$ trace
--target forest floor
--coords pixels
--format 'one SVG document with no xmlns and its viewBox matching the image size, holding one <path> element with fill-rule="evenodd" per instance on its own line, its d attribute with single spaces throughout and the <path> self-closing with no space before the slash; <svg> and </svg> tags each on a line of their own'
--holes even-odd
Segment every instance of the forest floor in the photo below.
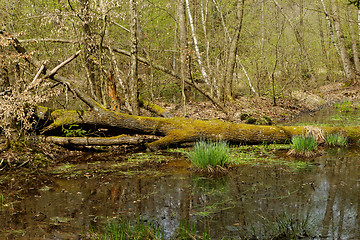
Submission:
<svg viewBox="0 0 360 240">
<path fill-rule="evenodd" d="M 269 124 L 269 121 L 274 124 L 280 124 L 303 114 L 314 112 L 322 108 L 338 102 L 349 101 L 360 101 L 360 86 L 354 86 L 346 87 L 341 83 L 334 83 L 323 86 L 311 91 L 294 91 L 290 96 L 280 97 L 276 98 L 276 105 L 273 104 L 273 99 L 270 97 L 245 96 L 234 99 L 227 107 L 230 113 L 230 120 L 238 123 Z M 208 101 L 204 102 L 187 102 L 187 117 L 193 119 L 209 120 L 214 119 L 219 119 L 223 120 L 227 119 L 225 113 L 215 107 Z M 163 103 L 158 102 L 157 104 L 176 116 L 182 117 L 184 114 L 182 108 L 175 104 Z"/>
</svg>

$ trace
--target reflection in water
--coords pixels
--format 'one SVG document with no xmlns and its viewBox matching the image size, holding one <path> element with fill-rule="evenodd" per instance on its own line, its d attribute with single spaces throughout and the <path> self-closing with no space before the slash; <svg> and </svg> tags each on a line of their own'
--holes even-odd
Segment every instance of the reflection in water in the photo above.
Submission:
<svg viewBox="0 0 360 240">
<path fill-rule="evenodd" d="M 106 221 L 113 218 L 126 218 L 137 220 L 141 215 L 143 219 L 154 220 L 164 228 L 166 237 L 170 238 L 179 227 L 180 222 L 192 220 L 199 234 L 206 232 L 214 239 L 220 239 L 224 237 L 233 237 L 237 239 L 248 231 L 257 235 L 259 239 L 265 238 L 264 226 L 274 222 L 281 216 L 295 216 L 301 220 L 309 216 L 310 225 L 318 239 L 360 239 L 360 197 L 359 161 L 360 151 L 356 149 L 342 150 L 334 149 L 315 159 L 317 167 L 297 172 L 291 172 L 280 166 L 242 166 L 225 176 L 208 178 L 199 176 L 187 169 L 188 165 L 182 160 L 172 160 L 162 169 L 151 174 L 135 176 L 121 177 L 115 173 L 88 179 L 86 175 L 80 179 L 56 179 L 44 186 L 39 191 L 29 190 L 29 195 L 22 200 L 7 207 L 0 208 L 0 238 L 17 239 L 21 237 L 27 239 L 45 238 L 50 239 L 84 239 L 88 232 L 98 228 L 101 229 Z M 355 113 L 332 116 L 331 121 L 340 125 L 342 120 L 359 119 Z M 316 118 L 317 123 L 328 123 L 329 115 L 334 113 L 324 109 Z M 90 163 L 84 164 L 83 168 L 97 167 Z M 306 122 L 312 122 L 316 119 L 305 119 Z"/>
<path fill-rule="evenodd" d="M 359 212 L 359 151 L 353 149 L 347 153 L 334 151 L 315 160 L 320 165 L 311 171 L 289 172 L 280 167 L 248 166 L 241 167 L 225 176 L 214 178 L 205 178 L 188 171 L 169 169 L 164 171 L 171 171 L 162 176 L 128 177 L 107 176 L 100 179 L 86 179 L 73 180 L 57 179 L 54 184 L 14 205 L 14 208 L 3 209 L 0 219 L 5 232 L 10 229 L 23 230 L 24 238 L 30 239 L 45 236 L 50 239 L 77 238 L 100 226 L 107 219 L 128 217 L 136 220 L 140 215 L 145 219 L 154 220 L 164 227 L 165 234 L 169 239 L 179 226 L 180 222 L 190 219 L 196 223 L 196 229 L 200 232 L 207 232 L 214 239 L 225 237 L 239 237 L 245 229 L 261 229 L 263 222 L 272 222 L 282 214 L 301 216 L 303 218 L 310 215 L 310 222 L 318 237 L 338 239 L 360 239 Z"/>
</svg>

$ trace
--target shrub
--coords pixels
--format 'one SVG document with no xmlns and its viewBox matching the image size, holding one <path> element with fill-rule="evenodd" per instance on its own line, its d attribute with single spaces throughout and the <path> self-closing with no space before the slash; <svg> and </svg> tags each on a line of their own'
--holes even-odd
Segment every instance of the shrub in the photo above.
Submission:
<svg viewBox="0 0 360 240">
<path fill-rule="evenodd" d="M 348 143 L 348 138 L 340 134 L 330 134 L 326 136 L 326 144 L 331 147 L 346 147 Z"/>
<path fill-rule="evenodd" d="M 222 169 L 228 166 L 230 162 L 230 150 L 227 142 L 219 140 L 214 142 L 207 141 L 203 141 L 196 142 L 192 151 L 188 153 L 190 161 L 195 168 L 212 171 L 216 170 L 218 168 Z"/>
</svg>

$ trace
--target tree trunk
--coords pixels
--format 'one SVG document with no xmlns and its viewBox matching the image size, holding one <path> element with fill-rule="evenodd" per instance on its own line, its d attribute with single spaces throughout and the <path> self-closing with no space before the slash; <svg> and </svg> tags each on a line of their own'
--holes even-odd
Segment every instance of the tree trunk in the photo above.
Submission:
<svg viewBox="0 0 360 240">
<path fill-rule="evenodd" d="M 138 43 L 137 34 L 137 18 L 138 18 L 136 9 L 137 5 L 136 0 L 130 0 L 130 16 L 131 14 L 130 23 L 131 46 L 130 57 L 130 75 L 128 84 L 131 109 L 132 114 L 137 115 L 139 115 L 138 91 L 138 75 L 137 52 Z"/>
<path fill-rule="evenodd" d="M 353 64 L 352 63 L 346 48 L 345 39 L 343 32 L 342 27 L 340 20 L 339 13 L 338 5 L 338 1 L 336 0 L 334 4 L 333 3 L 334 17 L 334 26 L 336 31 L 338 42 L 340 54 L 343 65 L 344 72 L 348 82 L 353 83 L 356 79 L 356 75 Z"/>
<path fill-rule="evenodd" d="M 206 82 L 208 86 L 210 86 L 210 82 L 208 78 L 208 75 L 204 66 L 202 62 L 202 60 L 200 52 L 198 45 L 198 41 L 197 40 L 195 27 L 190 8 L 189 0 L 185 0 L 188 16 L 191 30 L 192 34 L 195 51 L 197 58 L 198 63 L 201 70 L 201 72 L 205 82 Z"/>
<path fill-rule="evenodd" d="M 236 144 L 258 144 L 266 142 L 270 143 L 274 142 L 279 143 L 289 142 L 292 136 L 318 133 L 323 136 L 332 133 L 339 133 L 345 135 L 351 142 L 357 142 L 360 138 L 360 127 L 330 127 L 296 126 L 270 126 L 239 124 L 228 122 L 224 122 L 217 120 L 207 121 L 195 120 L 184 118 L 165 118 L 145 117 L 129 115 L 116 112 L 101 108 L 94 111 L 77 111 L 53 110 L 43 107 L 37 107 L 36 112 L 37 116 L 43 120 L 52 122 L 52 124 L 42 130 L 44 133 L 59 128 L 76 124 L 80 126 L 96 126 L 115 129 L 123 134 L 131 133 L 163 136 L 158 140 L 152 142 L 147 145 L 148 148 L 154 150 L 184 143 L 197 141 L 201 139 L 216 140 L 221 139 Z"/>
<path fill-rule="evenodd" d="M 187 54 L 187 39 L 186 22 L 185 5 L 185 1 L 183 0 L 179 0 L 178 3 L 177 12 L 178 22 L 179 36 L 180 58 L 180 67 L 181 87 L 182 101 L 183 111 L 183 115 L 186 116 L 186 104 L 185 85 L 185 80 L 187 75 L 186 72 L 187 66 L 186 68 Z"/>
<path fill-rule="evenodd" d="M 357 45 L 358 43 L 355 33 L 353 22 L 353 15 L 351 10 L 348 6 L 347 8 L 348 18 L 349 26 L 349 30 L 351 41 L 352 51 L 353 55 L 353 59 L 355 69 L 359 74 L 360 70 L 360 65 L 358 49 Z"/>
<path fill-rule="evenodd" d="M 94 56 L 96 53 L 96 45 L 95 41 L 94 36 L 91 31 L 91 27 L 90 25 L 91 21 L 90 10 L 90 0 L 81 0 L 81 4 L 83 16 L 83 22 L 82 26 L 83 34 L 83 49 L 84 54 L 83 59 L 89 83 L 89 89 L 92 97 L 97 100 L 101 99 L 101 94 L 100 85 L 97 79 L 97 72 L 99 72 L 94 61 L 98 57 Z"/>
</svg>

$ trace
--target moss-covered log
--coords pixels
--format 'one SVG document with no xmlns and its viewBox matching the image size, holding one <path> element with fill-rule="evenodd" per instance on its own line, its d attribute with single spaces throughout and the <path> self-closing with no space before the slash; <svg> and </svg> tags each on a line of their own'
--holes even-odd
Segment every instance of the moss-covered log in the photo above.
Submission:
<svg viewBox="0 0 360 240">
<path fill-rule="evenodd" d="M 256 144 L 265 142 L 269 142 L 283 143 L 290 140 L 292 136 L 297 135 L 313 134 L 315 129 L 325 136 L 331 133 L 340 133 L 347 137 L 352 142 L 357 142 L 360 138 L 360 127 L 319 127 L 295 126 L 270 126 L 239 124 L 215 120 L 209 121 L 195 120 L 184 118 L 164 118 L 133 116 L 104 109 L 100 111 L 80 111 L 52 110 L 47 108 L 39 107 L 37 111 L 39 117 L 51 120 L 52 124 L 44 129 L 44 133 L 49 130 L 60 127 L 74 124 L 85 125 L 92 125 L 115 128 L 126 133 L 132 133 L 163 136 L 160 139 L 148 144 L 149 149 L 163 148 L 174 144 L 178 144 L 195 141 L 201 139 L 217 140 L 219 138 L 233 143 L 242 144 Z"/>
</svg>

